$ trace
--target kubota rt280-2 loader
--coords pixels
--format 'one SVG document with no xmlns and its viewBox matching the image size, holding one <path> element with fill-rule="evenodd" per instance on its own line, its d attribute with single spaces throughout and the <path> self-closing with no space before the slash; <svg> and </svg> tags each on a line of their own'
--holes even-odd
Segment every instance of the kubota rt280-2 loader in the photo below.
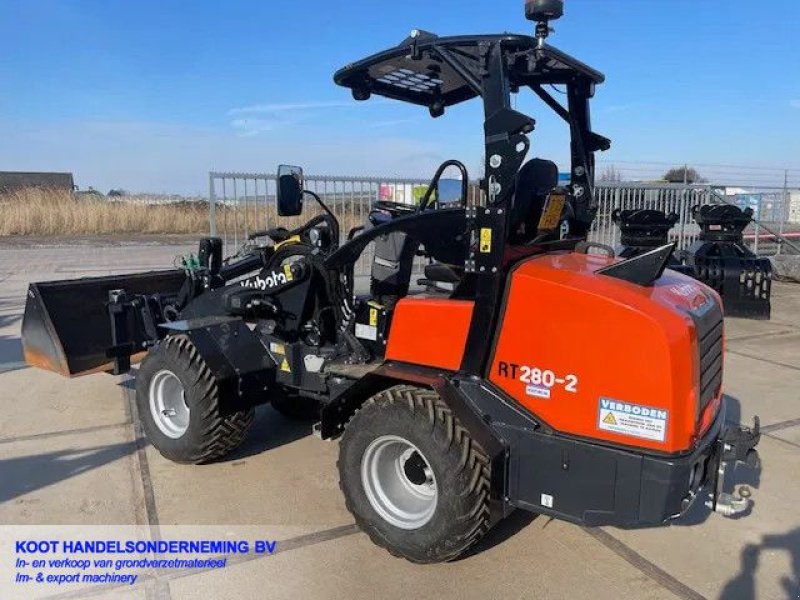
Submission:
<svg viewBox="0 0 800 600">
<path fill-rule="evenodd" d="M 220 239 L 203 239 L 198 262 L 187 261 L 185 270 L 31 285 L 22 330 L 27 362 L 71 376 L 103 369 L 121 374 L 146 353 L 137 375 L 136 402 L 148 439 L 166 458 L 183 463 L 203 463 L 220 458 L 238 446 L 252 424 L 254 407 L 267 402 L 293 416 L 310 415 L 320 438 L 340 440 L 339 479 L 350 512 L 374 542 L 417 563 L 455 559 L 516 507 L 588 525 L 654 526 L 679 517 L 696 501 L 728 515 L 745 510 L 748 498 L 723 491 L 726 465 L 757 461 L 758 428 L 727 425 L 723 381 L 724 326 L 719 296 L 703 284 L 667 269 L 673 247 L 668 244 L 624 261 L 586 239 L 597 210 L 593 194 L 594 154 L 611 144 L 591 129 L 589 103 L 605 76 L 546 43 L 550 21 L 563 13 L 561 0 L 529 0 L 526 14 L 537 23 L 535 37 L 513 34 L 443 37 L 417 31 L 396 47 L 344 67 L 334 78 L 360 101 L 379 96 L 426 107 L 435 118 L 452 106 L 478 97 L 484 104 L 485 162 L 482 202 L 467 203 L 468 173 L 462 162 L 449 161 L 439 169 L 419 206 L 376 203 L 367 227 L 354 228 L 341 243 L 338 220 L 317 196 L 324 212 L 296 230 L 274 229 L 262 233 L 274 243 L 257 245 L 225 262 Z M 559 188 L 557 165 L 541 158 L 525 161 L 536 121 L 512 108 L 511 96 L 528 89 L 565 121 L 571 139 L 570 185 Z M 281 215 L 300 215 L 305 192 L 300 168 L 280 168 L 276 201 Z M 353 265 L 370 244 L 375 248 L 369 294 L 356 294 Z M 446 166 L 461 171 L 460 205 L 441 203 L 440 178 Z M 418 251 L 429 257 L 421 294 L 412 287 L 412 264 Z M 558 103 L 548 88 L 562 86 L 567 104 Z"/>
</svg>

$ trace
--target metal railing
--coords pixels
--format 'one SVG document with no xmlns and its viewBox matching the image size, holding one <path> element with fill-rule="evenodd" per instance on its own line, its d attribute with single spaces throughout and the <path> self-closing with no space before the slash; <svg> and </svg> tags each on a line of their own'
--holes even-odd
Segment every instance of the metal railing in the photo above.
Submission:
<svg viewBox="0 0 800 600">
<path fill-rule="evenodd" d="M 210 228 L 211 234 L 222 238 L 228 253 L 244 244 L 250 234 L 279 226 L 289 229 L 297 226 L 321 212 L 316 202 L 310 199 L 304 203 L 303 213 L 300 217 L 284 218 L 278 216 L 276 206 L 276 178 L 275 174 L 227 173 L 211 172 L 209 177 Z M 427 190 L 430 179 L 332 176 L 305 176 L 305 187 L 317 194 L 339 219 L 343 240 L 351 229 L 364 224 L 373 204 L 381 199 L 414 204 Z M 356 275 L 369 274 L 372 257 L 372 245 L 369 245 L 356 265 Z M 476 183 L 469 186 L 469 204 L 479 203 L 479 188 Z"/>
<path fill-rule="evenodd" d="M 745 232 L 745 238 L 755 252 L 764 255 L 798 251 L 800 247 L 800 191 L 783 188 L 750 189 L 730 188 L 714 185 L 599 183 L 594 191 L 600 209 L 590 234 L 591 241 L 613 246 L 619 244 L 620 232 L 611 219 L 615 209 L 651 209 L 677 213 L 680 219 L 670 234 L 680 249 L 688 248 L 697 238 L 700 232 L 692 217 L 692 207 L 704 204 L 727 203 L 753 208 L 755 221 Z M 221 173 L 211 172 L 209 177 L 210 223 L 211 233 L 224 239 L 228 253 L 243 244 L 251 233 L 279 226 L 292 228 L 320 212 L 314 201 L 305 202 L 303 216 L 295 218 L 279 218 L 275 205 L 275 174 Z M 306 187 L 319 195 L 341 221 L 343 238 L 350 229 L 365 223 L 372 204 L 379 200 L 390 200 L 412 204 L 424 193 L 430 180 L 405 178 L 306 176 Z M 356 267 L 357 274 L 368 274 L 371 261 L 371 248 L 367 249 Z M 469 185 L 469 204 L 481 204 L 479 186 L 474 182 Z"/>
<path fill-rule="evenodd" d="M 677 243 L 679 249 L 686 249 L 698 238 L 700 230 L 692 218 L 692 208 L 697 205 L 713 203 L 713 189 L 703 185 L 618 183 L 620 184 L 600 184 L 595 187 L 595 198 L 598 204 L 598 212 L 590 234 L 590 240 L 614 247 L 620 243 L 620 231 L 611 218 L 615 210 L 649 209 L 678 214 L 679 219 L 671 234 L 671 239 Z"/>
</svg>

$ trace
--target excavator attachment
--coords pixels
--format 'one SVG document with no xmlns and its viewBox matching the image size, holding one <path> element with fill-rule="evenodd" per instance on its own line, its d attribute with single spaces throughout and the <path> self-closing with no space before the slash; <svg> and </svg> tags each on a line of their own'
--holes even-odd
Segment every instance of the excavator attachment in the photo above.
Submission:
<svg viewBox="0 0 800 600">
<path fill-rule="evenodd" d="M 129 295 L 176 296 L 187 277 L 184 272 L 175 270 L 73 280 L 33 283 L 29 285 L 22 328 L 22 342 L 25 360 L 28 365 L 52 371 L 70 377 L 111 369 L 114 357 L 111 319 L 108 308 L 109 292 L 122 289 Z M 135 326 L 130 328 L 143 337 L 144 328 Z M 132 311 L 128 318 L 134 319 L 139 317 Z"/>
</svg>

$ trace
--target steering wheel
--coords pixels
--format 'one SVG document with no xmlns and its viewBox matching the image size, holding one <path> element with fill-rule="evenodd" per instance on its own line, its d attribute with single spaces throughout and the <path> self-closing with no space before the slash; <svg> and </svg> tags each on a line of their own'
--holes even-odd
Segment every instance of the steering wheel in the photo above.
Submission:
<svg viewBox="0 0 800 600">
<path fill-rule="evenodd" d="M 412 205 L 390 201 L 382 200 L 375 203 L 368 217 L 372 225 L 376 226 L 392 220 L 396 218 L 417 213 L 417 208 Z"/>
</svg>

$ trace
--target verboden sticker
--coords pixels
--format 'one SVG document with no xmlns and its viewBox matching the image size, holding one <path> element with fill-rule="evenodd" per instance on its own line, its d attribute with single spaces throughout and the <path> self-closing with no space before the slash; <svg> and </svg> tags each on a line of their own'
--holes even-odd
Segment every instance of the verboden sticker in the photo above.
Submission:
<svg viewBox="0 0 800 600">
<path fill-rule="evenodd" d="M 598 418 L 598 429 L 605 431 L 652 441 L 665 442 L 669 419 L 669 411 L 662 409 L 624 402 L 601 396 L 599 403 Z"/>
</svg>

